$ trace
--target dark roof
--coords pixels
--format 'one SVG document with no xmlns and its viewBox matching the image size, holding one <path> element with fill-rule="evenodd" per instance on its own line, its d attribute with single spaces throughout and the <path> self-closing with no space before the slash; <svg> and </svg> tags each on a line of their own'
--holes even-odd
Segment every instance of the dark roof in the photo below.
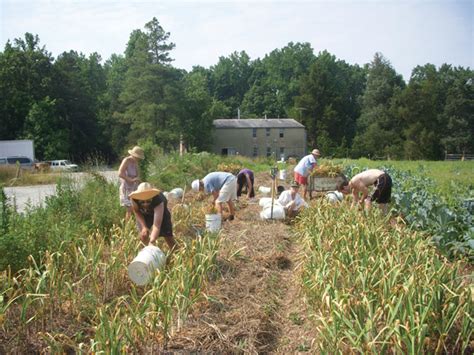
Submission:
<svg viewBox="0 0 474 355">
<path fill-rule="evenodd" d="M 293 119 L 289 118 L 282 119 L 278 118 L 270 118 L 266 119 L 217 119 L 212 122 L 216 128 L 306 128 L 302 124 Z"/>
</svg>

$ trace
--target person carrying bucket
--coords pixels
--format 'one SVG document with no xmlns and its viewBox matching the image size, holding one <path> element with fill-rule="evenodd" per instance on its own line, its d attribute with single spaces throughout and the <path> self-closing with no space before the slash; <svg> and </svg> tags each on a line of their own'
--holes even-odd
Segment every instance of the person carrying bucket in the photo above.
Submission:
<svg viewBox="0 0 474 355">
<path fill-rule="evenodd" d="M 219 214 L 222 216 L 223 203 L 227 203 L 229 210 L 229 220 L 233 220 L 235 215 L 235 209 L 233 200 L 237 199 L 237 179 L 233 174 L 226 172 L 212 172 L 207 175 L 201 180 L 197 179 L 193 181 L 191 186 L 194 191 L 203 191 L 206 193 L 210 193 L 213 195 L 215 207 Z"/>
<path fill-rule="evenodd" d="M 132 204 L 132 209 L 136 219 L 141 241 L 146 245 L 153 245 L 160 236 L 164 237 L 171 251 L 175 247 L 176 243 L 173 234 L 172 227 L 171 214 L 167 206 L 167 199 L 160 190 L 153 188 L 151 184 L 147 182 L 142 182 L 135 191 L 129 194 Z"/>
<path fill-rule="evenodd" d="M 244 187 L 246 187 L 247 197 L 251 198 L 255 197 L 254 184 L 254 174 L 252 170 L 244 168 L 237 175 L 237 197 L 240 197 L 242 195 L 242 191 Z"/>
</svg>

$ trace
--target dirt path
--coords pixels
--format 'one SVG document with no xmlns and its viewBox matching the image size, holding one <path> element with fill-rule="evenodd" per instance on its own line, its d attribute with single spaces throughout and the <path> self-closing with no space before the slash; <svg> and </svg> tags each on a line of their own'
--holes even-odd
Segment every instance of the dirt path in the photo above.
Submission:
<svg viewBox="0 0 474 355">
<path fill-rule="evenodd" d="M 311 345 L 315 335 L 313 329 L 306 317 L 307 313 L 300 290 L 300 279 L 298 269 L 299 246 L 292 233 L 290 226 L 280 221 L 262 221 L 259 217 L 260 208 L 258 201 L 248 204 L 245 199 L 239 204 L 236 221 L 224 222 L 222 233 L 223 240 L 219 258 L 219 266 L 220 276 L 211 282 L 207 294 L 208 300 L 198 305 L 180 330 L 173 334 L 168 345 L 169 350 L 199 351 L 218 353 L 290 353 L 312 351 Z M 256 180 L 256 185 L 270 186 L 270 178 L 260 174 Z"/>
</svg>

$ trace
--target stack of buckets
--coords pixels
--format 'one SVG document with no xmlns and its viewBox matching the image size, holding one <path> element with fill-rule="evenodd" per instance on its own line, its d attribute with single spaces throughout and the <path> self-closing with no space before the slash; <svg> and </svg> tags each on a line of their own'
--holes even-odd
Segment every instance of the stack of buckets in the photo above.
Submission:
<svg viewBox="0 0 474 355">
<path fill-rule="evenodd" d="M 162 270 L 166 263 L 166 256 L 159 248 L 155 246 L 149 245 L 142 249 L 128 267 L 128 274 L 131 280 L 137 285 L 142 286 L 148 283 L 153 277 L 155 270 Z"/>
</svg>

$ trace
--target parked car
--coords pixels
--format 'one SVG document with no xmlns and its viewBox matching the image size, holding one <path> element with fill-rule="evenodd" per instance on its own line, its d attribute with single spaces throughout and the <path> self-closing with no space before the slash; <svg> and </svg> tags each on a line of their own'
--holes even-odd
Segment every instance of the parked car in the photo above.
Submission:
<svg viewBox="0 0 474 355">
<path fill-rule="evenodd" d="M 29 158 L 25 156 L 11 156 L 9 157 L 0 157 L 0 166 L 16 166 L 17 163 L 23 168 L 31 169 L 33 166 L 33 161 Z"/>
<path fill-rule="evenodd" d="M 72 163 L 68 160 L 54 160 L 50 161 L 50 169 L 53 170 L 73 171 L 77 171 L 78 169 L 78 165 Z"/>
</svg>

